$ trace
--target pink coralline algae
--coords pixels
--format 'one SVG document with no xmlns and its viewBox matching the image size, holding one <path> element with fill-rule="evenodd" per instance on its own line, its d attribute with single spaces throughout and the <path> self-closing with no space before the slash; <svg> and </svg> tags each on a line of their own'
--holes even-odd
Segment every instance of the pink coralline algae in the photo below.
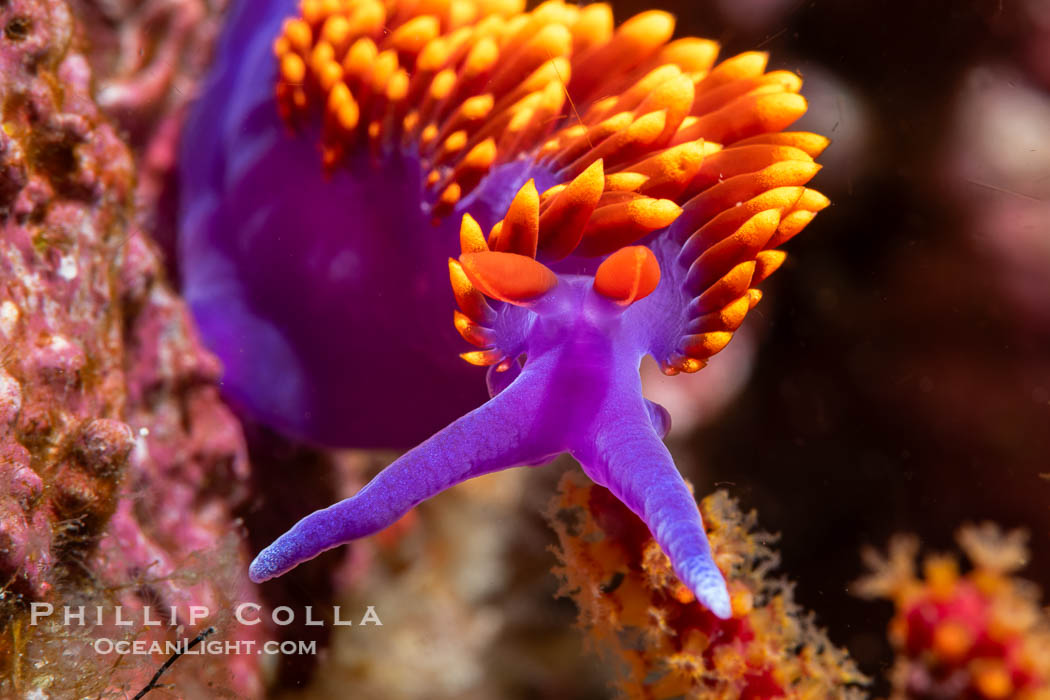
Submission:
<svg viewBox="0 0 1050 700">
<path fill-rule="evenodd" d="M 69 4 L 76 18 L 73 41 L 83 50 L 95 77 L 95 96 L 101 111 L 116 121 L 136 155 L 136 218 L 169 257 L 173 250 L 173 219 L 169 211 L 174 205 L 174 189 L 171 182 L 181 128 L 190 102 L 196 97 L 198 81 L 209 65 L 212 46 L 219 31 L 226 4 L 223 0 L 70 0 Z"/>
<path fill-rule="evenodd" d="M 166 656 L 125 659 L 93 653 L 91 642 L 101 634 L 124 638 L 151 638 L 140 625 L 115 629 L 90 625 L 63 626 L 61 619 L 30 620 L 31 605 L 124 606 L 125 614 L 141 623 L 144 606 L 175 611 L 175 622 L 183 623 L 190 605 L 206 606 L 215 614 L 178 634 L 212 624 L 225 639 L 252 639 L 257 628 L 229 625 L 221 613 L 232 596 L 251 594 L 250 584 L 238 574 L 246 564 L 231 511 L 246 497 L 247 461 L 240 428 L 216 396 L 217 363 L 198 344 L 185 309 L 164 280 L 153 245 L 134 224 L 135 167 L 130 152 L 91 98 L 91 73 L 84 57 L 70 49 L 74 28 L 71 13 L 63 2 L 12 1 L 0 5 L 0 76 L 0 331 L 0 696 L 126 697 L 143 687 Z M 254 656 L 199 657 L 167 677 L 191 697 L 222 692 L 248 698 L 260 693 L 258 661 Z M 152 638 L 166 639 L 177 633 L 172 625 L 152 629 Z"/>
</svg>

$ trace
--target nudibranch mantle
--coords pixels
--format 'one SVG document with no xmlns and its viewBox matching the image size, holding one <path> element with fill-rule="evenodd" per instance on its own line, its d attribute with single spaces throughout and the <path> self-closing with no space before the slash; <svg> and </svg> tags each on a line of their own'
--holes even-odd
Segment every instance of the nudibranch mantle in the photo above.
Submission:
<svg viewBox="0 0 1050 700">
<path fill-rule="evenodd" d="M 348 225 L 318 247 L 312 239 L 273 243 L 289 225 L 264 200 L 246 222 L 208 200 L 184 207 L 184 265 L 194 251 L 195 224 L 207 229 L 223 218 L 234 230 L 254 226 L 250 249 L 285 250 L 291 262 L 295 245 L 308 247 L 315 267 L 352 250 L 347 280 L 368 280 L 344 299 L 348 307 L 367 305 L 365 295 L 391 270 L 375 263 L 396 254 L 419 268 L 409 281 L 426 313 L 443 300 L 430 286 L 440 265 L 457 304 L 451 326 L 478 350 L 460 354 L 469 364 L 488 366 L 489 399 L 396 460 L 353 497 L 308 516 L 259 554 L 249 570 L 254 581 L 268 580 L 333 546 L 380 531 L 424 499 L 474 476 L 519 465 L 537 465 L 565 451 L 645 521 L 683 582 L 717 616 L 731 614 L 725 583 L 710 553 L 698 508 L 661 439 L 670 425 L 666 411 L 642 397 L 638 366 L 650 354 L 668 374 L 697 371 L 724 346 L 762 295 L 754 288 L 784 262 L 778 247 L 803 229 L 828 200 L 805 186 L 820 168 L 813 161 L 828 141 L 814 134 L 782 131 L 806 110 L 797 75 L 783 71 L 765 72 L 767 56 L 753 51 L 715 64 L 717 45 L 702 39 L 671 40 L 675 20 L 665 12 L 645 12 L 615 28 L 609 6 L 546 2 L 527 13 L 518 0 L 302 0 L 299 15 L 283 21 L 265 75 L 277 77 L 268 94 L 253 81 L 250 104 L 211 145 L 225 138 L 246 140 L 221 168 L 198 166 L 248 203 L 262 182 L 317 178 L 304 170 L 306 143 L 317 143 L 326 180 L 302 218 L 338 212 L 328 200 L 338 195 Z M 303 364 L 287 346 L 288 329 L 253 318 L 252 336 L 264 353 Z M 199 263 L 187 275 L 191 300 L 214 279 L 216 272 Z M 210 304 L 193 306 L 208 336 Z M 292 133 L 274 135 L 275 112 Z M 264 25 L 277 28 L 271 2 Z M 266 307 L 257 293 L 249 305 Z"/>
</svg>

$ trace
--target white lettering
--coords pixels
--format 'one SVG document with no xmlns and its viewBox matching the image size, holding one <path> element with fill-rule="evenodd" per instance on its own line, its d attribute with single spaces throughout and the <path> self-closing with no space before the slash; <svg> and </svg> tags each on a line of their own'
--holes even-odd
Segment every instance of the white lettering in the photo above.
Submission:
<svg viewBox="0 0 1050 700">
<path fill-rule="evenodd" d="M 324 620 L 314 620 L 312 617 L 312 606 L 306 606 L 306 617 L 305 626 L 324 626 Z"/>
<path fill-rule="evenodd" d="M 235 610 L 235 617 L 240 624 L 245 625 L 254 625 L 259 624 L 260 621 L 257 615 L 251 619 L 244 617 L 244 611 L 249 609 L 254 611 L 257 613 L 261 606 L 256 603 L 240 603 Z"/>
<path fill-rule="evenodd" d="M 71 612 L 72 608 L 66 605 L 64 612 L 64 625 L 68 626 L 72 624 L 71 619 L 77 619 L 79 625 L 84 626 L 84 618 L 85 610 L 84 606 L 78 606 L 76 614 Z"/>
<path fill-rule="evenodd" d="M 134 623 L 130 620 L 122 620 L 122 606 L 115 606 L 115 613 L 114 624 L 118 626 L 130 626 Z"/>
<path fill-rule="evenodd" d="M 156 620 L 152 619 L 150 614 L 152 609 L 151 606 L 146 605 L 148 606 L 144 606 L 144 619 L 143 626 L 158 626 L 163 623 L 158 619 Z"/>
<path fill-rule="evenodd" d="M 198 621 L 205 618 L 209 615 L 209 611 L 207 607 L 194 605 L 189 607 L 189 623 L 191 626 L 197 624 Z"/>
<path fill-rule="evenodd" d="M 53 608 L 52 604 L 43 602 L 31 602 L 31 620 L 30 625 L 33 626 L 38 625 L 38 617 L 49 617 L 53 612 Z"/>
<path fill-rule="evenodd" d="M 365 625 L 371 622 L 376 625 L 381 626 L 383 625 L 375 611 L 374 606 L 368 606 L 365 614 L 359 624 L 361 625 Z"/>
<path fill-rule="evenodd" d="M 334 619 L 333 624 L 336 626 L 352 626 L 352 620 L 342 620 L 340 617 L 340 606 L 336 605 L 338 606 L 334 606 Z"/>
<path fill-rule="evenodd" d="M 272 618 L 275 624 L 283 626 L 291 623 L 294 619 L 294 612 L 289 606 L 281 606 L 274 609 L 272 614 Z M 279 619 L 279 614 L 282 611 L 287 611 L 287 616 L 282 615 L 283 619 Z"/>
</svg>

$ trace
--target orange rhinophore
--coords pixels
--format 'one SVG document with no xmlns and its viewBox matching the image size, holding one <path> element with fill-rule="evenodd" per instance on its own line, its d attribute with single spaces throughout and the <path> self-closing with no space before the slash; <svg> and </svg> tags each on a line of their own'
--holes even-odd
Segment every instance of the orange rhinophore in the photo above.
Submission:
<svg viewBox="0 0 1050 700">
<path fill-rule="evenodd" d="M 629 305 L 651 294 L 660 282 L 660 271 L 659 264 L 651 250 L 644 246 L 631 246 L 620 249 L 608 257 L 599 267 L 595 275 L 594 288 L 601 294 L 624 306 Z"/>
<path fill-rule="evenodd" d="M 524 304 L 537 299 L 557 284 L 557 277 L 550 269 L 526 255 L 509 252 L 487 251 L 460 255 L 460 262 L 469 280 L 486 295 L 494 299 L 514 304 Z"/>
</svg>

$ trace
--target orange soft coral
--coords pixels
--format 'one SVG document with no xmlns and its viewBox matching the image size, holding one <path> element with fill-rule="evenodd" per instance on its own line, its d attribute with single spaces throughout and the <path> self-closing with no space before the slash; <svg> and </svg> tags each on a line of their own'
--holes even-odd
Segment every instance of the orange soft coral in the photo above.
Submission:
<svg viewBox="0 0 1050 700">
<path fill-rule="evenodd" d="M 1024 532 L 1002 533 L 994 524 L 986 523 L 980 527 L 968 526 L 961 528 L 956 538 L 974 568 L 962 576 L 957 559 L 951 556 L 932 556 L 925 558 L 922 579 L 916 576 L 915 561 L 919 543 L 915 537 L 901 536 L 891 540 L 887 557 L 868 549 L 863 555 L 872 572 L 855 586 L 859 596 L 890 598 L 897 608 L 888 635 L 898 655 L 892 676 L 894 700 L 934 698 L 1044 700 L 1050 697 L 1050 619 L 1039 604 L 1037 590 L 1029 583 L 1010 575 L 1027 562 Z"/>
<path fill-rule="evenodd" d="M 790 587 L 768 576 L 778 562 L 768 535 L 755 532 L 755 514 L 744 514 L 722 490 L 704 499 L 700 506 L 717 563 L 726 577 L 732 601 L 732 617 L 723 621 L 704 608 L 678 579 L 643 523 L 606 490 L 571 473 L 564 476 L 548 516 L 561 541 L 556 552 L 562 564 L 554 570 L 562 582 L 559 594 L 574 598 L 580 610 L 579 623 L 599 650 L 620 663 L 619 689 L 628 697 L 650 700 L 679 697 L 733 699 L 858 697 L 857 685 L 866 682 L 844 651 L 837 649 L 792 600 Z"/>
</svg>

